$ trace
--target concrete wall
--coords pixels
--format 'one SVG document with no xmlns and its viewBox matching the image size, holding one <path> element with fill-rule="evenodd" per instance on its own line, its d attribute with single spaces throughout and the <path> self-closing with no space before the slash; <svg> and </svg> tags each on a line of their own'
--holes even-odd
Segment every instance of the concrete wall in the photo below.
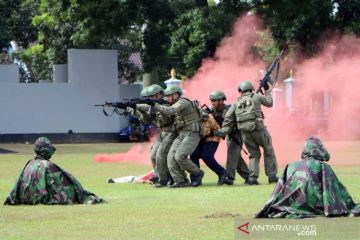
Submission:
<svg viewBox="0 0 360 240">
<path fill-rule="evenodd" d="M 15 75 L 6 78 L 8 81 L 0 81 L 0 107 L 1 111 L 0 124 L 0 134 L 7 134 L 52 133 L 67 133 L 70 129 L 75 133 L 112 133 L 117 132 L 122 128 L 127 126 L 127 119 L 117 116 L 107 117 L 102 114 L 101 108 L 97 108 L 92 105 L 102 103 L 105 101 L 117 101 L 121 98 L 130 97 L 138 97 L 141 89 L 141 85 L 119 85 L 117 77 L 117 52 L 114 50 L 88 50 L 70 49 L 68 52 L 68 82 L 34 83 L 20 83 L 18 73 L 16 82 L 12 81 Z M 0 76 L 4 75 L 0 67 Z"/>
<path fill-rule="evenodd" d="M 18 65 L 14 64 L 7 64 L 1 65 L 0 63 L 0 83 L 15 83 L 19 82 L 19 69 Z"/>
</svg>

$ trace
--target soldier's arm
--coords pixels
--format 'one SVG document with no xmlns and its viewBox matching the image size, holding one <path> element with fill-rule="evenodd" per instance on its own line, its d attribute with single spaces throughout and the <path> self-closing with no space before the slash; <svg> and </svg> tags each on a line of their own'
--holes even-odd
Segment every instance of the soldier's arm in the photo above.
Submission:
<svg viewBox="0 0 360 240">
<path fill-rule="evenodd" d="M 147 113 L 150 112 L 151 106 L 150 106 L 146 104 L 136 104 L 136 109 L 140 111 L 141 112 Z"/>
<path fill-rule="evenodd" d="M 174 104 L 170 106 L 167 106 L 161 105 L 157 103 L 154 106 L 155 110 L 160 111 L 158 112 L 165 114 L 163 115 L 171 116 L 176 114 L 174 113 L 178 113 L 180 112 L 191 104 L 190 102 L 186 100 L 181 99 Z"/>
<path fill-rule="evenodd" d="M 235 125 L 236 121 L 235 110 L 235 104 L 233 104 L 228 110 L 225 115 L 224 120 L 222 124 L 222 126 L 219 130 L 213 131 L 213 135 L 215 136 L 224 137 L 230 133 L 233 129 Z"/>
<path fill-rule="evenodd" d="M 273 105 L 273 100 L 271 95 L 271 91 L 265 91 L 265 96 L 257 95 L 261 98 L 260 99 L 261 104 L 267 107 L 272 107 Z"/>
</svg>

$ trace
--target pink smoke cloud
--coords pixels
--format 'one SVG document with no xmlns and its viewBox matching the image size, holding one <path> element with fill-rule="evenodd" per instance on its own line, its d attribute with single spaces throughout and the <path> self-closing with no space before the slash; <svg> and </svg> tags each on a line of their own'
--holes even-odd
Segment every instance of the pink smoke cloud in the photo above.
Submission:
<svg viewBox="0 0 360 240">
<path fill-rule="evenodd" d="M 360 101 L 359 86 L 360 72 L 358 68 L 360 64 L 360 40 L 353 36 L 336 36 L 331 39 L 321 40 L 322 50 L 315 56 L 306 60 L 301 56 L 286 60 L 292 65 L 297 62 L 294 66 L 294 77 L 293 108 L 290 112 L 285 105 L 279 106 L 269 109 L 264 109 L 265 115 L 265 122 L 273 139 L 273 143 L 280 165 L 299 159 L 303 142 L 310 135 L 320 136 L 325 142 L 329 139 L 360 139 Z M 228 104 L 234 103 L 239 95 L 237 88 L 242 81 L 249 79 L 256 87 L 261 76 L 259 72 L 267 67 L 264 62 L 254 57 L 251 50 L 258 40 L 258 31 L 263 30 L 262 20 L 253 15 L 247 15 L 238 19 L 234 25 L 232 34 L 222 40 L 213 59 L 204 59 L 201 66 L 193 77 L 182 84 L 187 98 L 199 100 L 203 103 L 209 104 L 208 96 L 212 90 L 222 90 L 226 95 Z M 95 161 L 112 161 L 150 164 L 150 149 L 151 143 L 143 145 L 136 144 L 127 153 L 118 153 L 111 155 L 95 155 Z M 216 154 L 217 159 L 223 164 L 226 160 L 226 144 L 223 140 Z M 324 115 L 324 90 L 329 94 L 329 110 Z M 349 150 L 349 144 L 340 144 L 335 155 L 342 156 L 340 153 Z M 278 84 L 283 90 L 279 97 L 284 98 L 285 94 L 284 84 Z M 247 162 L 249 157 L 242 154 Z M 352 158 L 351 163 L 358 163 Z M 279 102 L 285 103 L 285 98 Z M 341 159 L 343 164 L 347 159 Z"/>
</svg>

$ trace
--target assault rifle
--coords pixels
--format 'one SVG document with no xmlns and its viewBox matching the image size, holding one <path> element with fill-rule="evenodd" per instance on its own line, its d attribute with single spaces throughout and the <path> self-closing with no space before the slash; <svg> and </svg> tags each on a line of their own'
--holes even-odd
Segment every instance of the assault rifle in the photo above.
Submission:
<svg viewBox="0 0 360 240">
<path fill-rule="evenodd" d="M 278 76 L 280 65 L 280 59 L 284 51 L 283 49 L 275 58 L 266 71 L 264 76 L 262 80 L 261 80 L 258 88 L 256 92 L 256 93 L 260 93 L 259 92 L 264 95 L 264 93 L 261 89 L 269 83 L 274 86 L 276 84 Z M 273 82 L 271 79 L 271 74 L 275 67 L 276 67 L 276 75 Z"/>
<path fill-rule="evenodd" d="M 168 103 L 166 100 L 162 99 L 156 99 L 138 98 L 135 98 L 131 99 L 124 99 L 124 101 L 112 102 L 106 102 L 103 104 L 97 104 L 93 106 L 98 107 L 100 106 L 103 107 L 103 111 L 104 115 L 109 116 L 113 115 L 115 113 L 119 115 L 128 115 L 128 112 L 126 111 L 127 107 L 133 108 L 135 109 L 136 108 L 136 104 L 147 104 L 152 106 L 156 103 L 160 104 L 164 104 Z M 105 109 L 106 107 L 110 107 L 114 109 L 110 115 Z"/>
<path fill-rule="evenodd" d="M 221 114 L 208 107 L 206 104 L 204 104 L 200 107 L 202 108 L 209 114 L 211 114 L 219 125 L 220 125 L 220 127 L 222 126 L 223 118 Z"/>
</svg>

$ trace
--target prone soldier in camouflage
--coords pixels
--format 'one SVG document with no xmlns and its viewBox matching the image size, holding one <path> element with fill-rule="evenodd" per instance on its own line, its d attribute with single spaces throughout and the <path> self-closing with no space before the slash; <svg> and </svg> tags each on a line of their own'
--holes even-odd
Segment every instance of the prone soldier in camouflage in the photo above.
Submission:
<svg viewBox="0 0 360 240">
<path fill-rule="evenodd" d="M 224 121 L 222 129 L 218 131 L 214 131 L 214 135 L 222 136 L 229 133 L 231 124 L 228 123 L 231 121 L 236 121 L 238 130 L 242 131 L 244 143 L 250 154 L 250 174 L 248 184 L 253 185 L 257 185 L 258 183 L 257 179 L 259 176 L 259 163 L 261 155 L 260 148 L 261 146 L 263 148 L 264 152 L 265 172 L 268 177 L 269 183 L 275 183 L 278 179 L 276 175 L 277 173 L 277 163 L 275 153 L 272 144 L 271 137 L 263 121 L 263 114 L 261 110 L 261 105 L 268 107 L 272 107 L 273 101 L 267 82 L 264 87 L 265 89 L 265 96 L 253 93 L 254 87 L 250 82 L 245 81 L 240 84 L 238 91 L 242 94 L 237 100 L 234 105 L 231 106 L 225 117 L 229 122 Z"/>
<path fill-rule="evenodd" d="M 304 218 L 320 216 L 332 217 L 353 215 L 354 216 L 360 216 L 360 203 L 355 204 L 351 196 L 344 185 L 340 182 L 330 165 L 326 163 L 330 159 L 330 155 L 327 150 L 323 145 L 320 139 L 315 137 L 310 137 L 305 143 L 301 156 L 302 160 L 292 163 L 287 165 L 282 176 L 279 180 L 270 198 L 262 210 L 256 214 L 255 218 Z"/>
<path fill-rule="evenodd" d="M 247 165 L 241 155 L 242 146 L 243 144 L 242 135 L 241 131 L 237 129 L 236 122 L 234 118 L 233 121 L 229 121 L 229 119 L 226 119 L 226 125 L 231 129 L 226 138 L 227 142 L 227 153 L 226 170 L 228 175 L 228 179 L 226 183 L 231 185 L 235 179 L 235 170 L 245 181 L 245 183 L 248 183 L 249 174 L 249 170 Z M 209 97 L 212 104 L 212 111 L 215 119 L 222 127 L 225 117 L 226 113 L 229 109 L 231 105 L 228 105 L 223 102 L 227 99 L 226 98 L 225 94 L 221 91 L 216 90 L 211 93 Z"/>
<path fill-rule="evenodd" d="M 192 180 L 191 185 L 195 187 L 201 185 L 204 172 L 190 160 L 187 158 L 196 148 L 201 138 L 200 133 L 201 128 L 200 117 L 200 113 L 198 108 L 193 101 L 181 97 L 182 93 L 183 93 L 180 87 L 176 86 L 169 86 L 165 89 L 164 94 L 167 98 L 171 106 L 164 106 L 157 103 L 154 105 L 154 109 L 159 112 L 170 117 L 175 116 L 174 125 L 178 134 L 171 147 L 168 154 L 167 161 L 170 173 L 174 180 L 174 184 L 169 187 L 175 188 L 189 186 L 185 171 L 189 172 Z"/>
<path fill-rule="evenodd" d="M 92 204 L 105 202 L 94 194 L 85 190 L 75 177 L 62 169 L 54 163 L 49 160 L 56 150 L 51 144 L 50 140 L 45 137 L 41 137 L 36 140 L 34 150 L 36 154 L 34 159 L 28 161 L 19 177 L 18 178 L 12 191 L 5 201 L 4 205 L 12 205 L 27 204 L 31 205 L 40 204 Z"/>
</svg>

